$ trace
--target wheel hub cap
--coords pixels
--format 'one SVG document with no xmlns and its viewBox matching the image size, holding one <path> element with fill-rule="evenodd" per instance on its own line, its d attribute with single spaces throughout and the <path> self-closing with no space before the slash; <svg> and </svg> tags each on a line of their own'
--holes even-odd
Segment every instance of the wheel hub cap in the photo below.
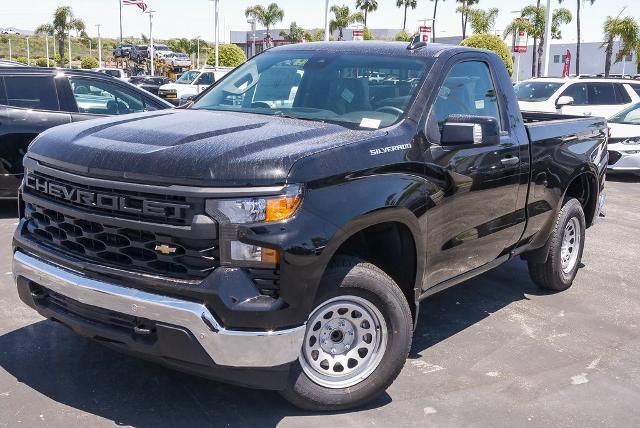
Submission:
<svg viewBox="0 0 640 428">
<path fill-rule="evenodd" d="M 580 226 L 578 221 L 575 217 L 570 219 L 565 228 L 563 234 L 561 252 L 561 266 L 564 273 L 569 274 L 574 268 L 577 262 L 580 245 Z"/>
<path fill-rule="evenodd" d="M 355 296 L 344 296 L 327 301 L 314 310 L 309 319 L 303 347 L 299 360 L 304 371 L 311 380 L 320 385 L 331 388 L 343 388 L 355 385 L 363 380 L 373 372 L 383 357 L 387 339 L 387 328 L 384 318 L 378 309 L 365 299 Z"/>
</svg>

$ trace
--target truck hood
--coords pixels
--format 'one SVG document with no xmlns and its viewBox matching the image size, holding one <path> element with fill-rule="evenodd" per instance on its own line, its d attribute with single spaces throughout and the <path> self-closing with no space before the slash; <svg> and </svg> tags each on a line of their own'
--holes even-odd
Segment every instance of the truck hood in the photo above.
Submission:
<svg viewBox="0 0 640 428">
<path fill-rule="evenodd" d="M 182 90 L 193 89 L 194 87 L 193 85 L 183 84 L 174 83 L 170 83 L 168 84 L 162 85 L 159 90 L 175 90 L 179 92 Z"/>
<path fill-rule="evenodd" d="M 315 153 L 367 138 L 385 131 L 366 131 L 352 130 L 338 125 L 254 114 L 197 110 L 167 110 L 160 112 L 152 112 L 80 122 L 53 128 L 41 134 L 30 146 L 28 156 L 46 164 L 80 174 L 95 177 L 153 184 L 177 184 L 201 186 L 269 186 L 284 184 L 291 168 L 297 160 Z"/>
</svg>

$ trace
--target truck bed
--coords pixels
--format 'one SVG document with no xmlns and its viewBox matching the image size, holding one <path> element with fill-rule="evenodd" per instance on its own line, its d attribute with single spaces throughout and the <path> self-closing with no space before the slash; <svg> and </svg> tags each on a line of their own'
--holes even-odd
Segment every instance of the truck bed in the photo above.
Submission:
<svg viewBox="0 0 640 428">
<path fill-rule="evenodd" d="M 522 112 L 523 118 L 531 143 L 553 139 L 563 139 L 573 137 L 582 137 L 599 134 L 602 130 L 606 130 L 607 124 L 606 119 L 601 117 L 590 117 L 566 115 L 552 113 Z"/>
</svg>

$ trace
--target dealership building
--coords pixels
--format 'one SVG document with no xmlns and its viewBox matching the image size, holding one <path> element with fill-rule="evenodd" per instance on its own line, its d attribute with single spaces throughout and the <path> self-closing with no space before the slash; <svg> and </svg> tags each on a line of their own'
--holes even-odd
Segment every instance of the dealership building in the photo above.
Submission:
<svg viewBox="0 0 640 428">
<path fill-rule="evenodd" d="M 583 42 L 581 46 L 581 74 L 589 74 L 596 75 L 604 72 L 605 64 L 605 49 L 600 42 Z M 257 30 L 255 33 L 251 31 L 230 31 L 230 42 L 240 47 L 250 57 L 264 50 L 264 41 L 266 34 L 266 30 Z M 559 43 L 555 41 L 551 43 L 550 54 L 549 76 L 561 76 L 567 51 L 572 55 L 571 74 L 575 74 L 575 53 L 576 47 L 575 43 Z M 514 73 L 513 80 L 516 81 L 516 71 L 519 56 L 519 69 L 517 80 L 524 80 L 530 78 L 532 74 L 533 46 L 530 42 L 526 53 L 513 53 Z M 633 76 L 638 75 L 635 54 L 627 56 L 626 61 L 612 64 L 611 74 L 627 74 Z M 372 29 L 375 39 L 384 40 L 392 40 L 401 29 Z M 283 31 L 288 32 L 288 29 L 272 29 L 271 33 L 274 47 L 289 43 L 279 34 Z M 447 44 L 459 44 L 462 37 L 439 37 L 436 42 Z M 344 40 L 351 40 L 353 35 L 350 28 L 344 31 Z M 614 60 L 620 46 L 620 42 L 615 42 L 614 49 Z"/>
</svg>

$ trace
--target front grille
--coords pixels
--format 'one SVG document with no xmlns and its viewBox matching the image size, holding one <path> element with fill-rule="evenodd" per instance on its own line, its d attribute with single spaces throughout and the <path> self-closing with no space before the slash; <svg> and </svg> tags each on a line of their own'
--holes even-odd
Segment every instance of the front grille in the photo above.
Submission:
<svg viewBox="0 0 640 428">
<path fill-rule="evenodd" d="M 608 150 L 609 158 L 608 164 L 610 165 L 613 165 L 619 161 L 622 156 L 620 152 Z"/>
<path fill-rule="evenodd" d="M 219 265 L 219 254 L 218 241 L 214 239 L 190 238 L 181 238 L 138 228 L 125 228 L 107 224 L 88 221 L 31 203 L 27 203 L 25 213 L 27 231 L 34 238 L 44 244 L 80 259 L 111 267 L 148 274 L 153 274 L 183 279 L 194 279 L 203 278 Z"/>
<path fill-rule="evenodd" d="M 184 211 L 184 218 L 172 218 L 147 215 L 142 213 L 129 213 L 119 210 L 84 205 L 72 200 L 58 198 L 25 186 L 24 192 L 47 200 L 73 207 L 79 210 L 113 216 L 120 218 L 176 225 L 190 225 L 195 214 L 204 211 L 204 201 L 200 198 L 189 198 L 181 196 L 130 191 L 120 189 L 100 187 L 81 184 L 56 177 L 37 171 L 28 171 L 29 176 L 45 180 L 49 183 L 59 185 L 70 186 L 74 189 L 98 193 L 115 197 L 126 197 L 128 203 L 134 208 L 140 208 L 144 200 L 150 200 L 159 202 L 180 204 L 190 207 Z"/>
</svg>

